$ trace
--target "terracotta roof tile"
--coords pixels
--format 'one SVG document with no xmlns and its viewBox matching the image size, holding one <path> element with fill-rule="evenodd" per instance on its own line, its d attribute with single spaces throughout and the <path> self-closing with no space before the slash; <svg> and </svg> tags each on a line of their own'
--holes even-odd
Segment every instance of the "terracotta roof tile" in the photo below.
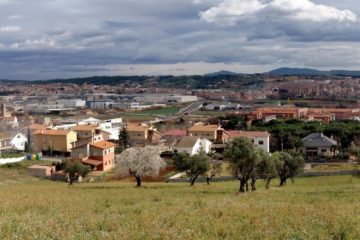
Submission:
<svg viewBox="0 0 360 240">
<path fill-rule="evenodd" d="M 96 125 L 78 125 L 74 127 L 71 129 L 74 131 L 92 131 L 98 128 L 98 126 Z"/>
<path fill-rule="evenodd" d="M 95 142 L 90 144 L 91 146 L 102 149 L 106 149 L 117 146 L 111 142 L 109 142 L 104 140 L 102 141 Z"/>
</svg>

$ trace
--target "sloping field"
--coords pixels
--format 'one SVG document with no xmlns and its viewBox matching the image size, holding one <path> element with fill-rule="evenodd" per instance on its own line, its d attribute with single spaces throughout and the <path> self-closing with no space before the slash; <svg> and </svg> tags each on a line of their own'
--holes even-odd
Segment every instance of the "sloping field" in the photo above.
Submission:
<svg viewBox="0 0 360 240">
<path fill-rule="evenodd" d="M 11 184 L 1 179 L 0 190 L 0 239 L 360 239 L 360 179 L 349 176 L 339 177 L 297 178 L 293 184 L 290 180 L 285 188 L 275 187 L 278 183 L 274 181 L 272 189 L 266 191 L 262 182 L 258 182 L 258 191 L 254 193 L 236 194 L 239 182 L 212 183 L 209 187 L 202 182 L 190 188 L 187 184 L 159 183 L 143 183 L 143 187 L 135 188 L 133 182 L 87 183 L 69 186 L 65 183 L 41 180 L 17 181 L 15 176 Z"/>
</svg>

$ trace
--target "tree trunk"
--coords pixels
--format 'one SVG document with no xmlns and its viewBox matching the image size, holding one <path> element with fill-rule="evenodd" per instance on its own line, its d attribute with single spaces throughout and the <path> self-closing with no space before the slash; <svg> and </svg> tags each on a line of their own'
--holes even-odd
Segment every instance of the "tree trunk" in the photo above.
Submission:
<svg viewBox="0 0 360 240">
<path fill-rule="evenodd" d="M 190 178 L 190 185 L 193 186 L 195 182 L 198 177 L 198 175 L 196 175 Z"/>
<path fill-rule="evenodd" d="M 245 191 L 246 180 L 242 179 L 240 179 L 240 185 L 239 192 L 244 193 Z"/>
<path fill-rule="evenodd" d="M 210 177 L 206 177 L 207 185 L 210 185 L 211 178 Z"/>
<path fill-rule="evenodd" d="M 252 190 L 253 192 L 256 191 L 256 178 L 252 178 L 251 185 Z"/>
<path fill-rule="evenodd" d="M 245 184 L 246 188 L 246 192 L 250 191 L 249 190 L 249 185 L 247 179 Z"/>
<path fill-rule="evenodd" d="M 287 181 L 286 177 L 281 177 L 280 180 L 280 187 L 286 186 L 286 179 Z"/>
<path fill-rule="evenodd" d="M 266 189 L 269 189 L 270 188 L 270 184 L 271 178 L 268 178 L 266 184 Z"/>
<path fill-rule="evenodd" d="M 141 176 L 135 176 L 137 183 L 137 187 L 141 187 Z"/>
</svg>

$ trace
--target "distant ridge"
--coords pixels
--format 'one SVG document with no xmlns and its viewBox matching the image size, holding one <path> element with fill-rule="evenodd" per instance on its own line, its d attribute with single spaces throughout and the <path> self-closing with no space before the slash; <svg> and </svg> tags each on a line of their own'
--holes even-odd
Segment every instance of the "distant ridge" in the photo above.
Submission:
<svg viewBox="0 0 360 240">
<path fill-rule="evenodd" d="M 283 67 L 285 68 L 279 68 L 266 73 L 267 74 L 279 76 L 304 75 L 302 76 L 335 76 L 354 77 L 360 77 L 360 71 L 355 71 L 339 70 L 321 71 L 316 69 L 306 68 L 289 68 Z"/>
<path fill-rule="evenodd" d="M 242 74 L 229 71 L 221 70 L 223 71 L 220 71 L 212 73 L 205 74 L 204 76 L 208 76 L 212 77 L 217 76 L 233 76 L 242 75 Z"/>
</svg>

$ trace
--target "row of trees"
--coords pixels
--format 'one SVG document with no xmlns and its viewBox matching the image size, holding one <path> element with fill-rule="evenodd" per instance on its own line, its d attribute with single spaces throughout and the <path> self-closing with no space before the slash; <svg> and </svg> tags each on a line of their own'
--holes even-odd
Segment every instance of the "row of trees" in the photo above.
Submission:
<svg viewBox="0 0 360 240">
<path fill-rule="evenodd" d="M 231 168 L 233 174 L 240 182 L 239 192 L 244 192 L 249 190 L 249 186 L 248 182 L 251 181 L 251 187 L 252 191 L 256 191 L 256 183 L 257 179 L 262 179 L 266 180 L 266 188 L 269 188 L 271 180 L 277 177 L 280 177 L 280 186 L 285 186 L 288 179 L 294 177 L 303 170 L 304 158 L 299 154 L 295 152 L 274 152 L 271 156 L 262 150 L 256 149 L 251 141 L 245 138 L 236 138 L 229 144 L 224 153 L 225 158 L 229 159 Z"/>
<path fill-rule="evenodd" d="M 303 156 L 295 152 L 274 152 L 271 156 L 265 152 L 256 148 L 251 141 L 245 138 L 235 138 L 227 147 L 223 155 L 225 159 L 229 160 L 231 172 L 240 182 L 239 192 L 244 192 L 249 191 L 249 180 L 252 192 L 256 190 L 256 181 L 263 178 L 266 182 L 266 188 L 270 188 L 270 181 L 278 176 L 280 180 L 280 186 L 285 186 L 288 179 L 294 177 L 302 171 L 304 163 Z M 148 146 L 144 148 L 129 148 L 123 151 L 119 158 L 118 164 L 122 167 L 129 169 L 129 173 L 134 176 L 137 182 L 137 186 L 141 186 L 141 181 L 144 176 L 157 176 L 159 172 L 166 164 L 160 156 L 160 150 L 158 147 Z M 203 152 L 192 156 L 186 153 L 179 153 L 174 155 L 172 162 L 178 172 L 185 172 L 189 178 L 190 186 L 194 185 L 199 176 L 203 176 L 209 184 L 215 175 L 221 172 L 222 169 L 221 162 L 210 157 Z"/>
</svg>

